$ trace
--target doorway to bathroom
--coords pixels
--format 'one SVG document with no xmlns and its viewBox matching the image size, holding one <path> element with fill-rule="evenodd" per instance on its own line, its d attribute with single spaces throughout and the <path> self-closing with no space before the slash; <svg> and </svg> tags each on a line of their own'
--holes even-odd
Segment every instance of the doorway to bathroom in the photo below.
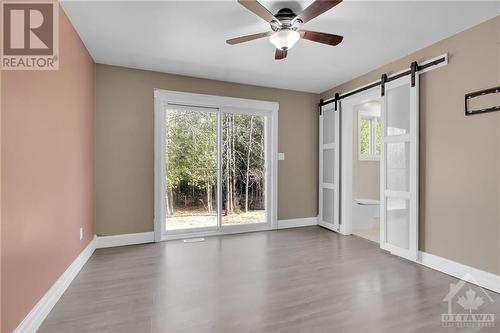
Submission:
<svg viewBox="0 0 500 333">
<path fill-rule="evenodd" d="M 379 243 L 380 241 L 380 216 L 379 212 L 380 208 L 380 167 L 381 145 L 381 100 L 378 98 L 353 106 L 353 128 L 352 147 L 353 151 L 352 166 L 352 234 Z"/>
<path fill-rule="evenodd" d="M 383 99 L 380 95 L 380 89 L 373 89 L 345 99 L 340 105 L 341 113 L 341 169 L 341 225 L 340 232 L 347 235 L 354 235 L 380 244 L 380 202 L 381 188 L 380 184 L 381 174 L 380 169 L 382 150 L 382 115 Z"/>
<path fill-rule="evenodd" d="M 418 94 L 418 74 L 413 80 L 408 76 L 401 77 L 386 83 L 382 94 L 379 86 L 342 99 L 338 108 L 340 157 L 337 161 L 339 172 L 339 217 L 339 232 L 346 235 L 355 235 L 379 243 L 381 248 L 399 256 L 416 261 L 418 250 Z"/>
</svg>

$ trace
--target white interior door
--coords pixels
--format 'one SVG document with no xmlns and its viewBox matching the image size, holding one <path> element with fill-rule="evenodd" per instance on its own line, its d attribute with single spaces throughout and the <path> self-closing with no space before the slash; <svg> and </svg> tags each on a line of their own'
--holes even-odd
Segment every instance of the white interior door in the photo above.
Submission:
<svg viewBox="0 0 500 333">
<path fill-rule="evenodd" d="M 319 144 L 320 148 L 319 173 L 319 224 L 331 230 L 339 231 L 339 172 L 339 111 L 335 111 L 332 103 L 322 109 L 320 120 L 320 135 Z"/>
<path fill-rule="evenodd" d="M 415 77 L 415 85 L 411 87 L 411 76 L 405 76 L 385 84 L 385 94 L 382 110 L 382 140 L 381 177 L 380 246 L 384 249 L 394 254 L 412 260 L 416 260 L 418 251 L 418 155 L 419 107 L 418 103 L 419 93 L 418 72 Z"/>
</svg>

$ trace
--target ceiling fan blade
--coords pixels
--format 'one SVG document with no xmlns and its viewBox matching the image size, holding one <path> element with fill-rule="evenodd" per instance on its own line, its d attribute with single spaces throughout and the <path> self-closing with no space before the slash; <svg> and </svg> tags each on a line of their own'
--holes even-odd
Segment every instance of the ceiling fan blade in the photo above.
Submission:
<svg viewBox="0 0 500 333">
<path fill-rule="evenodd" d="M 243 36 L 235 38 L 230 39 L 226 41 L 227 44 L 231 44 L 232 45 L 250 41 L 268 36 L 269 36 L 273 33 L 271 32 L 261 32 L 263 33 L 258 33 L 250 35 Z"/>
<path fill-rule="evenodd" d="M 281 60 L 285 58 L 286 58 L 287 54 L 287 50 L 282 50 L 276 49 L 275 56 L 275 60 Z"/>
<path fill-rule="evenodd" d="M 316 0 L 293 20 L 300 19 L 304 23 L 305 23 L 311 20 L 327 11 L 342 2 L 342 0 Z"/>
<path fill-rule="evenodd" d="M 255 14 L 268 22 L 274 21 L 278 21 L 273 14 L 272 14 L 261 4 L 258 1 L 254 0 L 238 0 L 239 3 L 249 10 Z"/>
<path fill-rule="evenodd" d="M 316 42 L 334 46 L 337 45 L 342 42 L 343 38 L 343 36 L 336 35 L 327 33 L 317 32 L 305 30 L 301 30 L 300 32 L 301 38 Z"/>
</svg>

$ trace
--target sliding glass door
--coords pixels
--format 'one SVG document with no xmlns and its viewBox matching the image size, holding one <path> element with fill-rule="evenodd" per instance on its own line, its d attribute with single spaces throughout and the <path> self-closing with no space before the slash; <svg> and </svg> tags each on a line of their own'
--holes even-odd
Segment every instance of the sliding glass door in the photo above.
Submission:
<svg viewBox="0 0 500 333">
<path fill-rule="evenodd" d="M 275 193 L 274 163 L 272 158 L 275 147 L 275 135 L 272 125 L 275 120 L 272 112 L 258 109 L 221 106 L 214 106 L 214 103 L 186 102 L 178 103 L 159 98 L 155 94 L 155 120 L 156 124 L 155 153 L 156 178 L 155 183 L 155 228 L 161 233 L 157 240 L 182 237 L 186 235 L 204 235 L 264 230 L 272 229 L 276 206 L 273 200 Z M 230 102 L 239 102 L 247 100 L 221 98 Z M 263 102 L 268 107 L 275 103 Z M 166 96 L 178 96 L 166 92 Z"/>
<path fill-rule="evenodd" d="M 217 152 L 217 109 L 169 105 L 166 109 L 166 185 L 165 198 L 166 216 L 165 223 L 166 231 L 187 230 L 215 230 L 218 225 L 218 218 L 217 213 L 218 209 L 217 182 L 218 173 Z"/>
<path fill-rule="evenodd" d="M 266 160 L 265 129 L 265 117 L 253 114 L 238 114 L 226 112 L 222 114 L 222 156 L 221 160 L 222 168 L 221 176 L 222 180 L 222 227 L 241 225 L 256 224 L 265 224 L 267 220 L 266 211 Z"/>
</svg>

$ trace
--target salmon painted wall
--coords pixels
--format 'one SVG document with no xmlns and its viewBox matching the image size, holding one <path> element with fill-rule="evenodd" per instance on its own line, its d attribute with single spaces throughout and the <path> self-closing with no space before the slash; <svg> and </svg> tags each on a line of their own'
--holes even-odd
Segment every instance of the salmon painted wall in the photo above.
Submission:
<svg viewBox="0 0 500 333">
<path fill-rule="evenodd" d="M 2 317 L 1 332 L 12 332 L 32 308 L 88 244 L 95 234 L 93 218 L 94 202 L 94 115 L 95 93 L 95 64 L 61 8 L 59 17 L 60 53 L 60 62 L 58 71 L 4 71 L 1 76 L 1 179 L 1 219 L 1 289 Z M 79 239 L 79 228 L 84 228 L 84 239 Z"/>
</svg>

